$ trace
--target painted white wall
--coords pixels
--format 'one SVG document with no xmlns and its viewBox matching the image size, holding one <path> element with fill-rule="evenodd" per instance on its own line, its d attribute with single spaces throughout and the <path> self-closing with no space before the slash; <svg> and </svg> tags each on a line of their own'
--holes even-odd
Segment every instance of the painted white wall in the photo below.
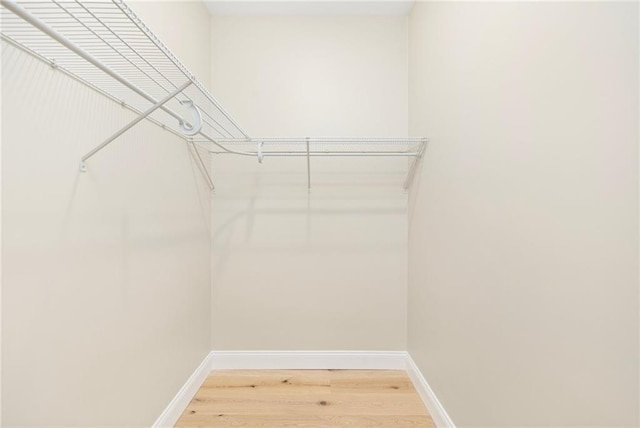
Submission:
<svg viewBox="0 0 640 428">
<path fill-rule="evenodd" d="M 144 121 L 89 161 L 87 174 L 78 173 L 79 157 L 134 117 L 132 113 L 19 50 L 2 43 L 2 207 L 2 370 L 3 426 L 150 426 L 210 349 L 210 193 L 186 145 L 180 139 L 150 123 Z M 201 3 L 153 3 L 133 7 L 153 30 L 157 28 L 170 48 L 208 82 L 210 74 L 209 20 Z M 164 32 L 165 22 L 172 22 L 173 30 Z"/>
<path fill-rule="evenodd" d="M 407 159 L 312 159 L 312 191 L 307 191 L 306 158 L 267 159 L 260 166 L 255 158 L 214 155 L 212 166 L 217 189 L 213 199 L 212 263 L 213 267 L 212 334 L 213 350 L 405 350 L 406 308 L 407 195 L 401 190 Z M 213 86 L 216 96 L 252 136 L 406 136 L 407 129 L 407 17 L 301 17 L 218 17 L 213 20 Z"/>
<path fill-rule="evenodd" d="M 408 349 L 457 426 L 638 426 L 638 116 L 638 4 L 606 2 L 544 3 L 429 2 L 416 4 L 410 19 L 409 111 L 411 135 L 427 134 L 431 140 L 410 198 Z"/>
</svg>

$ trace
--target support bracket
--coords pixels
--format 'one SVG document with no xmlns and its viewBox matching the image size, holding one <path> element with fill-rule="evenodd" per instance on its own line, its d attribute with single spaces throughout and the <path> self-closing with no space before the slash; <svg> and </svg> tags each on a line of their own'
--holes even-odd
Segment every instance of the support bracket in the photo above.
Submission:
<svg viewBox="0 0 640 428">
<path fill-rule="evenodd" d="M 107 139 L 95 148 L 81 158 L 80 167 L 80 172 L 86 172 L 86 167 L 83 163 L 90 158 L 123 134 L 138 123 L 143 120 L 170 100 L 172 99 L 194 82 L 189 80 L 159 101 L 155 102 L 152 106 Z"/>
<path fill-rule="evenodd" d="M 407 176 L 403 185 L 404 190 L 407 192 L 413 181 L 419 162 L 420 162 L 427 144 L 428 140 L 427 138 L 422 138 L 422 142 L 420 143 L 420 147 L 418 153 L 415 157 L 414 161 L 412 162 L 408 172 Z"/>
<path fill-rule="evenodd" d="M 259 142 L 257 146 L 257 154 L 258 162 L 261 163 L 262 163 L 264 158 L 264 154 L 262 150 L 264 143 L 265 142 Z"/>
<path fill-rule="evenodd" d="M 309 136 L 304 139 L 306 140 L 307 164 L 307 178 L 308 190 L 310 193 L 311 187 L 311 181 L 310 160 L 310 147 Z"/>
<path fill-rule="evenodd" d="M 190 100 L 179 101 L 181 104 L 186 106 L 192 113 L 193 119 L 193 123 L 189 125 L 183 121 L 180 121 L 180 129 L 182 133 L 186 135 L 191 136 L 195 135 L 199 133 L 202 127 L 202 116 L 200 111 L 198 107 Z"/>
<path fill-rule="evenodd" d="M 207 181 L 207 183 L 211 191 L 215 191 L 215 186 L 206 166 L 200 155 L 198 151 L 198 149 L 193 140 L 193 138 L 189 138 L 189 143 L 191 144 L 194 151 L 196 155 L 196 157 L 200 165 L 201 170 Z"/>
</svg>

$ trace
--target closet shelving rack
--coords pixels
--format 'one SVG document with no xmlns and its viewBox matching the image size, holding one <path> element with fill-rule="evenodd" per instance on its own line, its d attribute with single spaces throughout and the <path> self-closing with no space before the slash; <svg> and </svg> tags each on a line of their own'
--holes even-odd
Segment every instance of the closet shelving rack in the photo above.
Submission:
<svg viewBox="0 0 640 428">
<path fill-rule="evenodd" d="M 191 144 L 211 189 L 215 187 L 197 148 L 202 148 L 212 153 L 256 157 L 260 163 L 267 157 L 281 157 L 296 156 L 307 158 L 308 183 L 310 187 L 310 158 L 318 156 L 361 156 L 406 157 L 412 159 L 404 186 L 408 187 L 427 140 L 423 138 L 350 138 L 345 137 L 321 138 L 310 137 L 292 138 L 251 138 L 196 78 L 122 0 L 100 1 L 59 0 L 36 1 L 1 0 L 1 36 L 3 40 L 25 51 L 136 113 L 136 117 L 83 156 L 80 161 L 80 171 L 86 171 L 86 161 L 142 120 L 149 120 Z"/>
</svg>

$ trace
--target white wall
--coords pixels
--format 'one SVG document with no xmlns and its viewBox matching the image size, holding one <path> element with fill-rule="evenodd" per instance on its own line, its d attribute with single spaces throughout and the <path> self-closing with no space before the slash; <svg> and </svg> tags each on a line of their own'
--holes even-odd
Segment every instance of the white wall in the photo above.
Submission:
<svg viewBox="0 0 640 428">
<path fill-rule="evenodd" d="M 458 426 L 638 426 L 638 114 L 638 4 L 605 2 L 573 3 L 472 3 L 432 2 L 416 4 L 410 19 L 410 133 L 432 138 L 410 198 L 408 349 Z"/>
<path fill-rule="evenodd" d="M 312 159 L 312 191 L 307 193 L 306 158 L 268 159 L 260 166 L 255 158 L 214 155 L 212 166 L 217 189 L 213 199 L 213 266 L 212 327 L 213 349 L 360 349 L 405 350 L 406 304 L 406 194 L 401 190 L 407 159 Z M 213 92 L 252 136 L 405 136 L 407 131 L 407 17 L 306 17 L 220 17 L 213 19 Z"/>
<path fill-rule="evenodd" d="M 78 173 L 79 157 L 134 117 L 132 113 L 19 50 L 2 43 L 2 207 L 2 370 L 3 426 L 150 426 L 210 349 L 210 193 L 186 145 L 180 139 L 144 121 L 90 160 L 87 174 Z M 210 58 L 209 20 L 201 3 L 153 3 L 133 7 L 153 29 L 171 21 L 173 31 L 160 31 L 168 46 L 192 68 L 202 71 L 205 83 L 209 80 Z"/>
</svg>

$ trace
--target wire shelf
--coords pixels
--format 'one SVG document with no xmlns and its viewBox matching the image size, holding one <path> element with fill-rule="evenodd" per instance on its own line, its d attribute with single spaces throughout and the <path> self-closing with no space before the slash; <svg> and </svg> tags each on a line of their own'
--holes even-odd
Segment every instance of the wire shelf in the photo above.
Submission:
<svg viewBox="0 0 640 428">
<path fill-rule="evenodd" d="M 28 1 L 0 0 L 1 37 L 5 41 L 29 53 L 138 114 L 137 118 L 81 158 L 81 172 L 86 168 L 84 162 L 139 122 L 145 119 L 150 120 L 184 139 L 207 149 L 214 154 L 232 154 L 257 157 L 260 162 L 266 157 L 273 156 L 401 156 L 416 158 L 409 170 L 410 176 L 425 148 L 426 138 L 303 137 L 289 138 L 251 138 L 196 78 L 122 0 L 102 0 L 90 1 L 68 0 Z M 213 184 L 204 167 L 204 171 L 213 190 Z"/>
<path fill-rule="evenodd" d="M 134 13 L 122 0 L 105 1 L 49 1 L 2 2 L 2 38 L 60 69 L 102 93 L 138 112 L 143 112 L 151 105 L 169 95 L 183 84 L 189 81 L 193 83 L 149 116 L 177 134 L 182 135 L 180 121 L 189 123 L 190 115 L 181 102 L 189 100 L 198 106 L 202 114 L 202 138 L 208 141 L 220 138 L 231 139 L 247 139 L 247 135 L 235 121 L 203 86 Z M 30 18 L 52 30 L 65 40 L 103 65 L 110 73 L 90 62 L 86 58 L 43 31 L 32 22 L 28 22 L 25 17 Z M 20 15 L 16 14 L 16 10 L 27 13 Z"/>
</svg>

